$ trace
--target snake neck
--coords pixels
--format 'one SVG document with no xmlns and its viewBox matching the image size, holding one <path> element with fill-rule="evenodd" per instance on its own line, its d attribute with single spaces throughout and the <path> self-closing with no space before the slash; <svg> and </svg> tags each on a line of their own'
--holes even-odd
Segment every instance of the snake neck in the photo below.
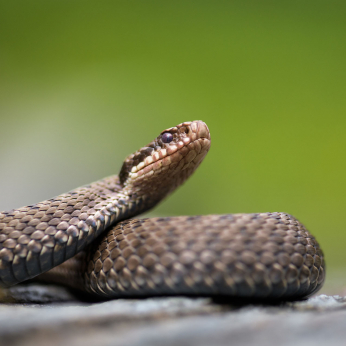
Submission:
<svg viewBox="0 0 346 346">
<path fill-rule="evenodd" d="M 85 186 L 76 189 L 40 203 L 5 212 L 0 212 L 0 285 L 6 287 L 34 277 L 62 263 L 83 249 L 95 239 L 107 228 L 123 220 L 144 212 L 151 208 L 168 192 L 163 187 L 162 191 L 156 186 L 151 186 L 144 189 L 139 189 L 130 184 L 121 184 L 118 176 L 114 175 Z"/>
<path fill-rule="evenodd" d="M 37 204 L 5 212 L 0 213 L 0 286 L 10 286 L 33 277 L 50 269 L 60 264 L 82 250 L 103 232 L 107 228 L 122 220 L 135 216 L 151 208 L 178 186 L 196 169 L 207 153 L 210 147 L 210 135 L 206 124 L 200 121 L 181 123 L 164 131 L 153 141 L 125 159 L 119 177 L 114 175 Z"/>
<path fill-rule="evenodd" d="M 145 198 L 137 193 L 130 193 L 119 181 L 118 176 L 114 175 L 88 185 L 76 189 L 40 203 L 5 212 L 0 212 L 0 285 L 6 287 L 31 278 L 46 271 L 70 258 L 83 249 L 102 233 L 105 229 L 120 221 L 143 212 L 153 205 L 150 199 L 145 204 Z"/>
</svg>

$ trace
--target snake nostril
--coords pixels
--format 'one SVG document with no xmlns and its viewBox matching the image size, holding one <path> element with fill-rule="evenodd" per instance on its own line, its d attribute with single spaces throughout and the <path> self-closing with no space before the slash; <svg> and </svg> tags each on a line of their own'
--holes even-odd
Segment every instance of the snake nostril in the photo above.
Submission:
<svg viewBox="0 0 346 346">
<path fill-rule="evenodd" d="M 204 122 L 200 121 L 199 121 L 197 134 L 198 136 L 198 138 L 203 138 L 210 139 L 210 135 L 209 130 L 207 126 Z"/>
</svg>

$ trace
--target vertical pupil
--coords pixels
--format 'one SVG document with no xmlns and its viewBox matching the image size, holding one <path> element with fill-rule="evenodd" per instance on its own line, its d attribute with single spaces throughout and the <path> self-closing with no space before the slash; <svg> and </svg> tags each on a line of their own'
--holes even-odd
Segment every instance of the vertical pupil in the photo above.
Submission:
<svg viewBox="0 0 346 346">
<path fill-rule="evenodd" d="M 173 135 L 170 133 L 165 133 L 162 135 L 162 139 L 163 143 L 168 143 L 172 141 L 173 139 Z"/>
</svg>

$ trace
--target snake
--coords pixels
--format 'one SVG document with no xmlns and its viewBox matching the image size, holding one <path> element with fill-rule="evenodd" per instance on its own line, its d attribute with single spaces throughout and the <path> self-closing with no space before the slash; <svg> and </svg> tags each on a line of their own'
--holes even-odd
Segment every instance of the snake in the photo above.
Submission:
<svg viewBox="0 0 346 346">
<path fill-rule="evenodd" d="M 7 288 L 34 278 L 42 281 L 60 283 L 106 299 L 115 298 L 172 295 L 205 296 L 219 296 L 243 299 L 249 298 L 291 300 L 305 299 L 318 291 L 323 285 L 325 278 L 325 257 L 314 236 L 293 216 L 281 212 L 141 218 L 133 218 L 151 209 L 187 180 L 201 163 L 210 149 L 211 139 L 208 127 L 202 120 L 180 123 L 163 131 L 151 142 L 126 158 L 118 175 L 113 175 L 36 204 L 0 213 L 0 287 Z"/>
</svg>

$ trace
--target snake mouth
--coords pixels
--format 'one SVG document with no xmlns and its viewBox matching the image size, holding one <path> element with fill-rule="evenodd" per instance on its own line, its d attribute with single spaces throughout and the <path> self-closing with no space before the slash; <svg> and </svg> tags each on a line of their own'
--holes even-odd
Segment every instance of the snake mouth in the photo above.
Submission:
<svg viewBox="0 0 346 346">
<path fill-rule="evenodd" d="M 210 146 L 210 133 L 208 127 L 203 121 L 198 120 L 196 121 L 182 123 L 174 127 L 164 130 L 155 140 L 132 155 L 125 161 L 121 172 L 119 175 L 123 183 L 128 179 L 132 181 L 139 179 L 148 178 L 152 175 L 157 175 L 163 171 L 167 171 L 171 173 L 176 173 L 191 168 L 196 169 L 209 150 Z"/>
</svg>

